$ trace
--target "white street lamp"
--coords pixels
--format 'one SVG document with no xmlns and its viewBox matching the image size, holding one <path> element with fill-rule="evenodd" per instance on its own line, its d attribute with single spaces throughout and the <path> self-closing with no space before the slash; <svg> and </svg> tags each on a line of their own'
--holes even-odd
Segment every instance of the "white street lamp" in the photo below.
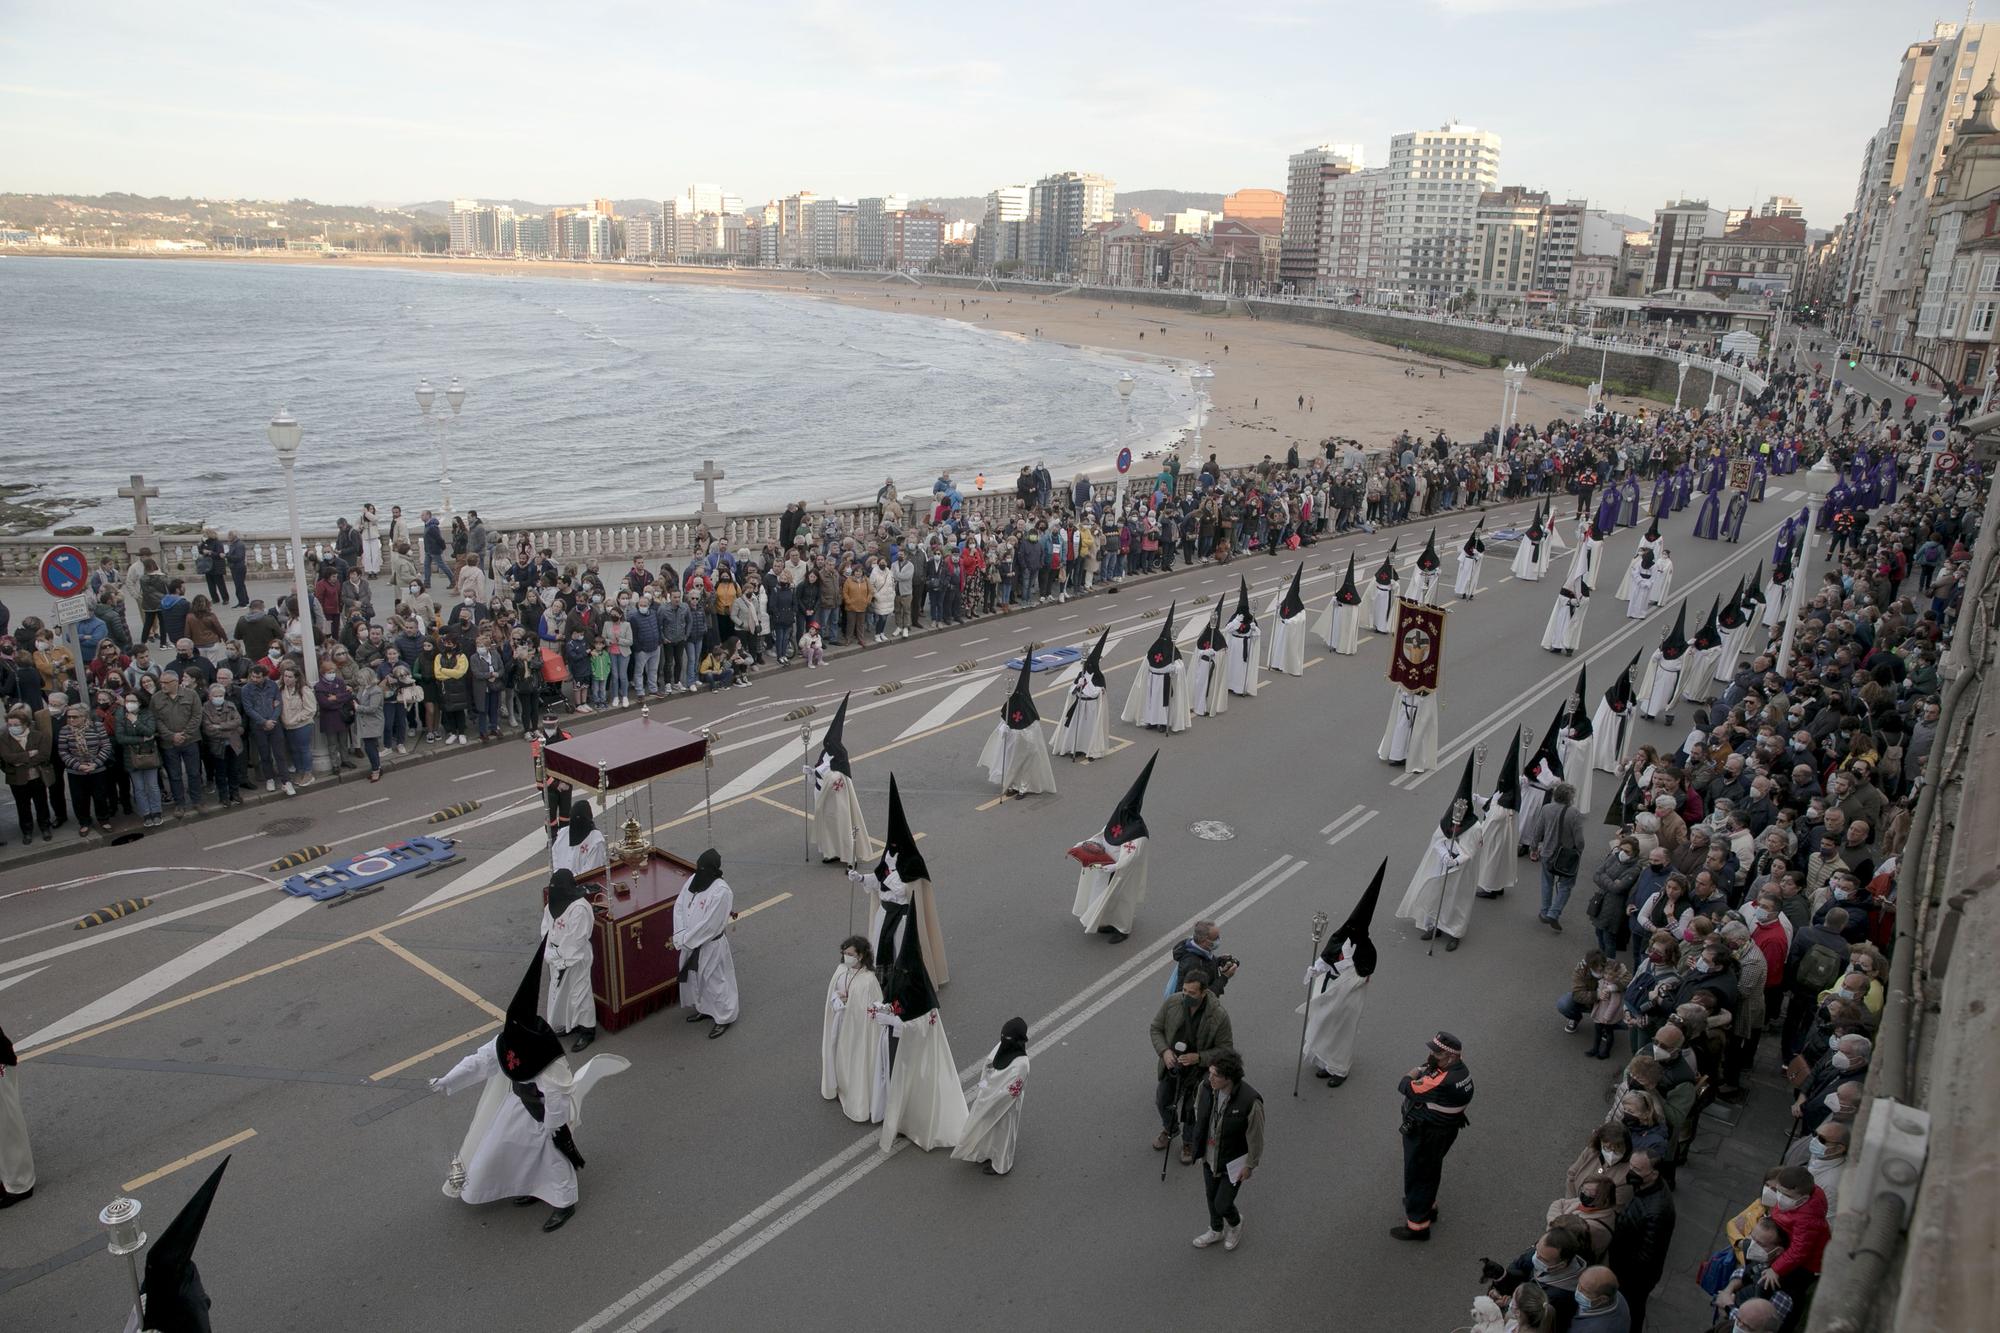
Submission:
<svg viewBox="0 0 2000 1333">
<path fill-rule="evenodd" d="M 290 550 L 301 642 L 306 684 L 309 689 L 318 678 L 313 628 L 311 596 L 305 572 L 303 546 L 294 476 L 294 468 L 302 440 L 302 426 L 282 407 L 268 425 L 267 434 L 284 472 L 290 527 Z"/>
<path fill-rule="evenodd" d="M 1691 362 L 1684 358 L 1677 362 L 1677 383 L 1674 410 L 1676 414 L 1680 413 L 1682 392 L 1686 376 L 1691 368 Z"/>
<path fill-rule="evenodd" d="M 1812 522 L 1818 507 L 1836 483 L 1838 475 L 1828 456 L 1823 453 L 1820 459 L 1806 471 L 1804 479 L 1809 495 L 1807 519 L 1791 584 L 1779 656 L 1774 670 L 1782 677 L 1788 672 L 1791 664 L 1796 625 L 1804 604 L 1802 598 L 1811 595 L 1811 571 L 1813 552 Z"/>
<path fill-rule="evenodd" d="M 420 412 L 433 433 L 435 445 L 440 457 L 440 482 L 444 523 L 448 528 L 453 515 L 450 493 L 451 480 L 449 474 L 448 437 L 450 430 L 454 428 L 468 392 L 454 375 L 445 391 L 445 398 L 450 410 L 450 417 L 432 413 L 437 393 L 426 378 L 421 378 L 415 392 Z"/>
<path fill-rule="evenodd" d="M 1120 444 L 1121 454 L 1129 445 L 1131 433 L 1131 396 L 1136 384 L 1134 376 L 1129 371 L 1121 373 L 1115 385 L 1122 403 L 1123 413 L 1120 434 Z M 1116 505 L 1122 511 L 1127 485 L 1127 474 L 1121 471 L 1118 476 L 1116 491 Z"/>
<path fill-rule="evenodd" d="M 1198 468 L 1202 463 L 1202 435 L 1208 398 L 1208 384 L 1214 377 L 1214 372 L 1208 364 L 1199 364 L 1190 373 L 1190 378 L 1194 385 L 1197 397 L 1197 416 L 1194 440 L 1195 461 Z"/>
</svg>

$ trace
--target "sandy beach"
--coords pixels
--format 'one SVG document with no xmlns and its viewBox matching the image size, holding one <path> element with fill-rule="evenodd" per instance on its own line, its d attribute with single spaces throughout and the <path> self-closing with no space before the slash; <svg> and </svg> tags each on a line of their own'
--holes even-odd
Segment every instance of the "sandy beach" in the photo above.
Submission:
<svg viewBox="0 0 2000 1333">
<path fill-rule="evenodd" d="M 194 262 L 337 266 L 376 265 L 467 275 L 559 277 L 578 280 L 692 284 L 794 294 L 866 309 L 964 321 L 992 330 L 1184 365 L 1205 361 L 1214 369 L 1202 446 L 1226 466 L 1253 464 L 1266 455 L 1282 460 L 1293 443 L 1305 454 L 1329 436 L 1354 439 L 1370 450 L 1380 449 L 1400 431 L 1474 439 L 1497 419 L 1502 393 L 1500 373 L 1413 353 L 1329 329 L 1275 321 L 1185 312 L 1076 296 L 1059 297 L 920 287 L 874 275 L 827 278 L 791 270 L 683 268 L 412 256 L 192 253 L 142 257 Z M 1523 388 L 1519 419 L 1535 422 L 1580 415 L 1586 403 L 1583 388 L 1532 379 Z M 1613 398 L 1613 403 L 1631 412 L 1648 405 L 1644 400 Z M 979 467 L 980 459 L 948 463 L 956 470 Z"/>
</svg>

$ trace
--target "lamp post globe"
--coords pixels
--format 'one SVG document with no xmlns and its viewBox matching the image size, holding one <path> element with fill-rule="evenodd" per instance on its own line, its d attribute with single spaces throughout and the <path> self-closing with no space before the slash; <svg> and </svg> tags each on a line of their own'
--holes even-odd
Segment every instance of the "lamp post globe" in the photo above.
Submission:
<svg viewBox="0 0 2000 1333">
<path fill-rule="evenodd" d="M 458 414 L 464 402 L 467 392 L 460 382 L 459 377 L 453 376 L 446 390 L 446 400 L 454 416 Z"/>
<path fill-rule="evenodd" d="M 426 377 L 420 379 L 415 391 L 417 402 L 421 412 L 427 416 L 431 413 L 435 397 L 435 391 Z"/>
</svg>

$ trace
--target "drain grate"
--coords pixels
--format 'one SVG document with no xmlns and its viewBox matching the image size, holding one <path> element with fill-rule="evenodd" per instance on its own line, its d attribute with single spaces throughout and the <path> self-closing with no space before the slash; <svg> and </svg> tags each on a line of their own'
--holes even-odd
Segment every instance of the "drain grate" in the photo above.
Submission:
<svg viewBox="0 0 2000 1333">
<path fill-rule="evenodd" d="M 1236 835 L 1232 826 L 1218 820 L 1200 820 L 1189 825 L 1189 831 L 1201 839 L 1211 841 L 1224 841 L 1233 839 Z"/>
<path fill-rule="evenodd" d="M 315 822 L 309 817 L 288 817 L 272 821 L 259 828 L 260 835 L 271 837 L 289 837 L 305 831 Z"/>
</svg>

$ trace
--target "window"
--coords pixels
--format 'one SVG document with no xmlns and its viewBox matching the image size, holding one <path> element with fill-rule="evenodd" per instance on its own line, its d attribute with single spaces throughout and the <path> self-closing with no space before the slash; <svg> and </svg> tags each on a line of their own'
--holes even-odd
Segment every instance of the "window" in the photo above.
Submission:
<svg viewBox="0 0 2000 1333">
<path fill-rule="evenodd" d="M 1964 302 L 1958 299 L 1954 299 L 1947 302 L 1944 312 L 1942 329 L 1949 333 L 1957 329 L 1964 311 Z"/>
<path fill-rule="evenodd" d="M 1979 273 L 1978 289 L 1982 291 L 2000 291 L 2000 257 L 1989 257 L 1981 261 Z"/>
<path fill-rule="evenodd" d="M 1955 261 L 1951 273 L 1950 290 L 1954 292 L 1961 292 L 1966 290 L 1969 278 L 1971 262 L 1969 258 L 1962 258 Z"/>
<path fill-rule="evenodd" d="M 1968 336 L 1985 336 L 1990 334 L 1994 325 L 1996 300 L 1982 300 L 1974 302 L 1971 312 L 1971 321 L 1967 329 Z"/>
</svg>

